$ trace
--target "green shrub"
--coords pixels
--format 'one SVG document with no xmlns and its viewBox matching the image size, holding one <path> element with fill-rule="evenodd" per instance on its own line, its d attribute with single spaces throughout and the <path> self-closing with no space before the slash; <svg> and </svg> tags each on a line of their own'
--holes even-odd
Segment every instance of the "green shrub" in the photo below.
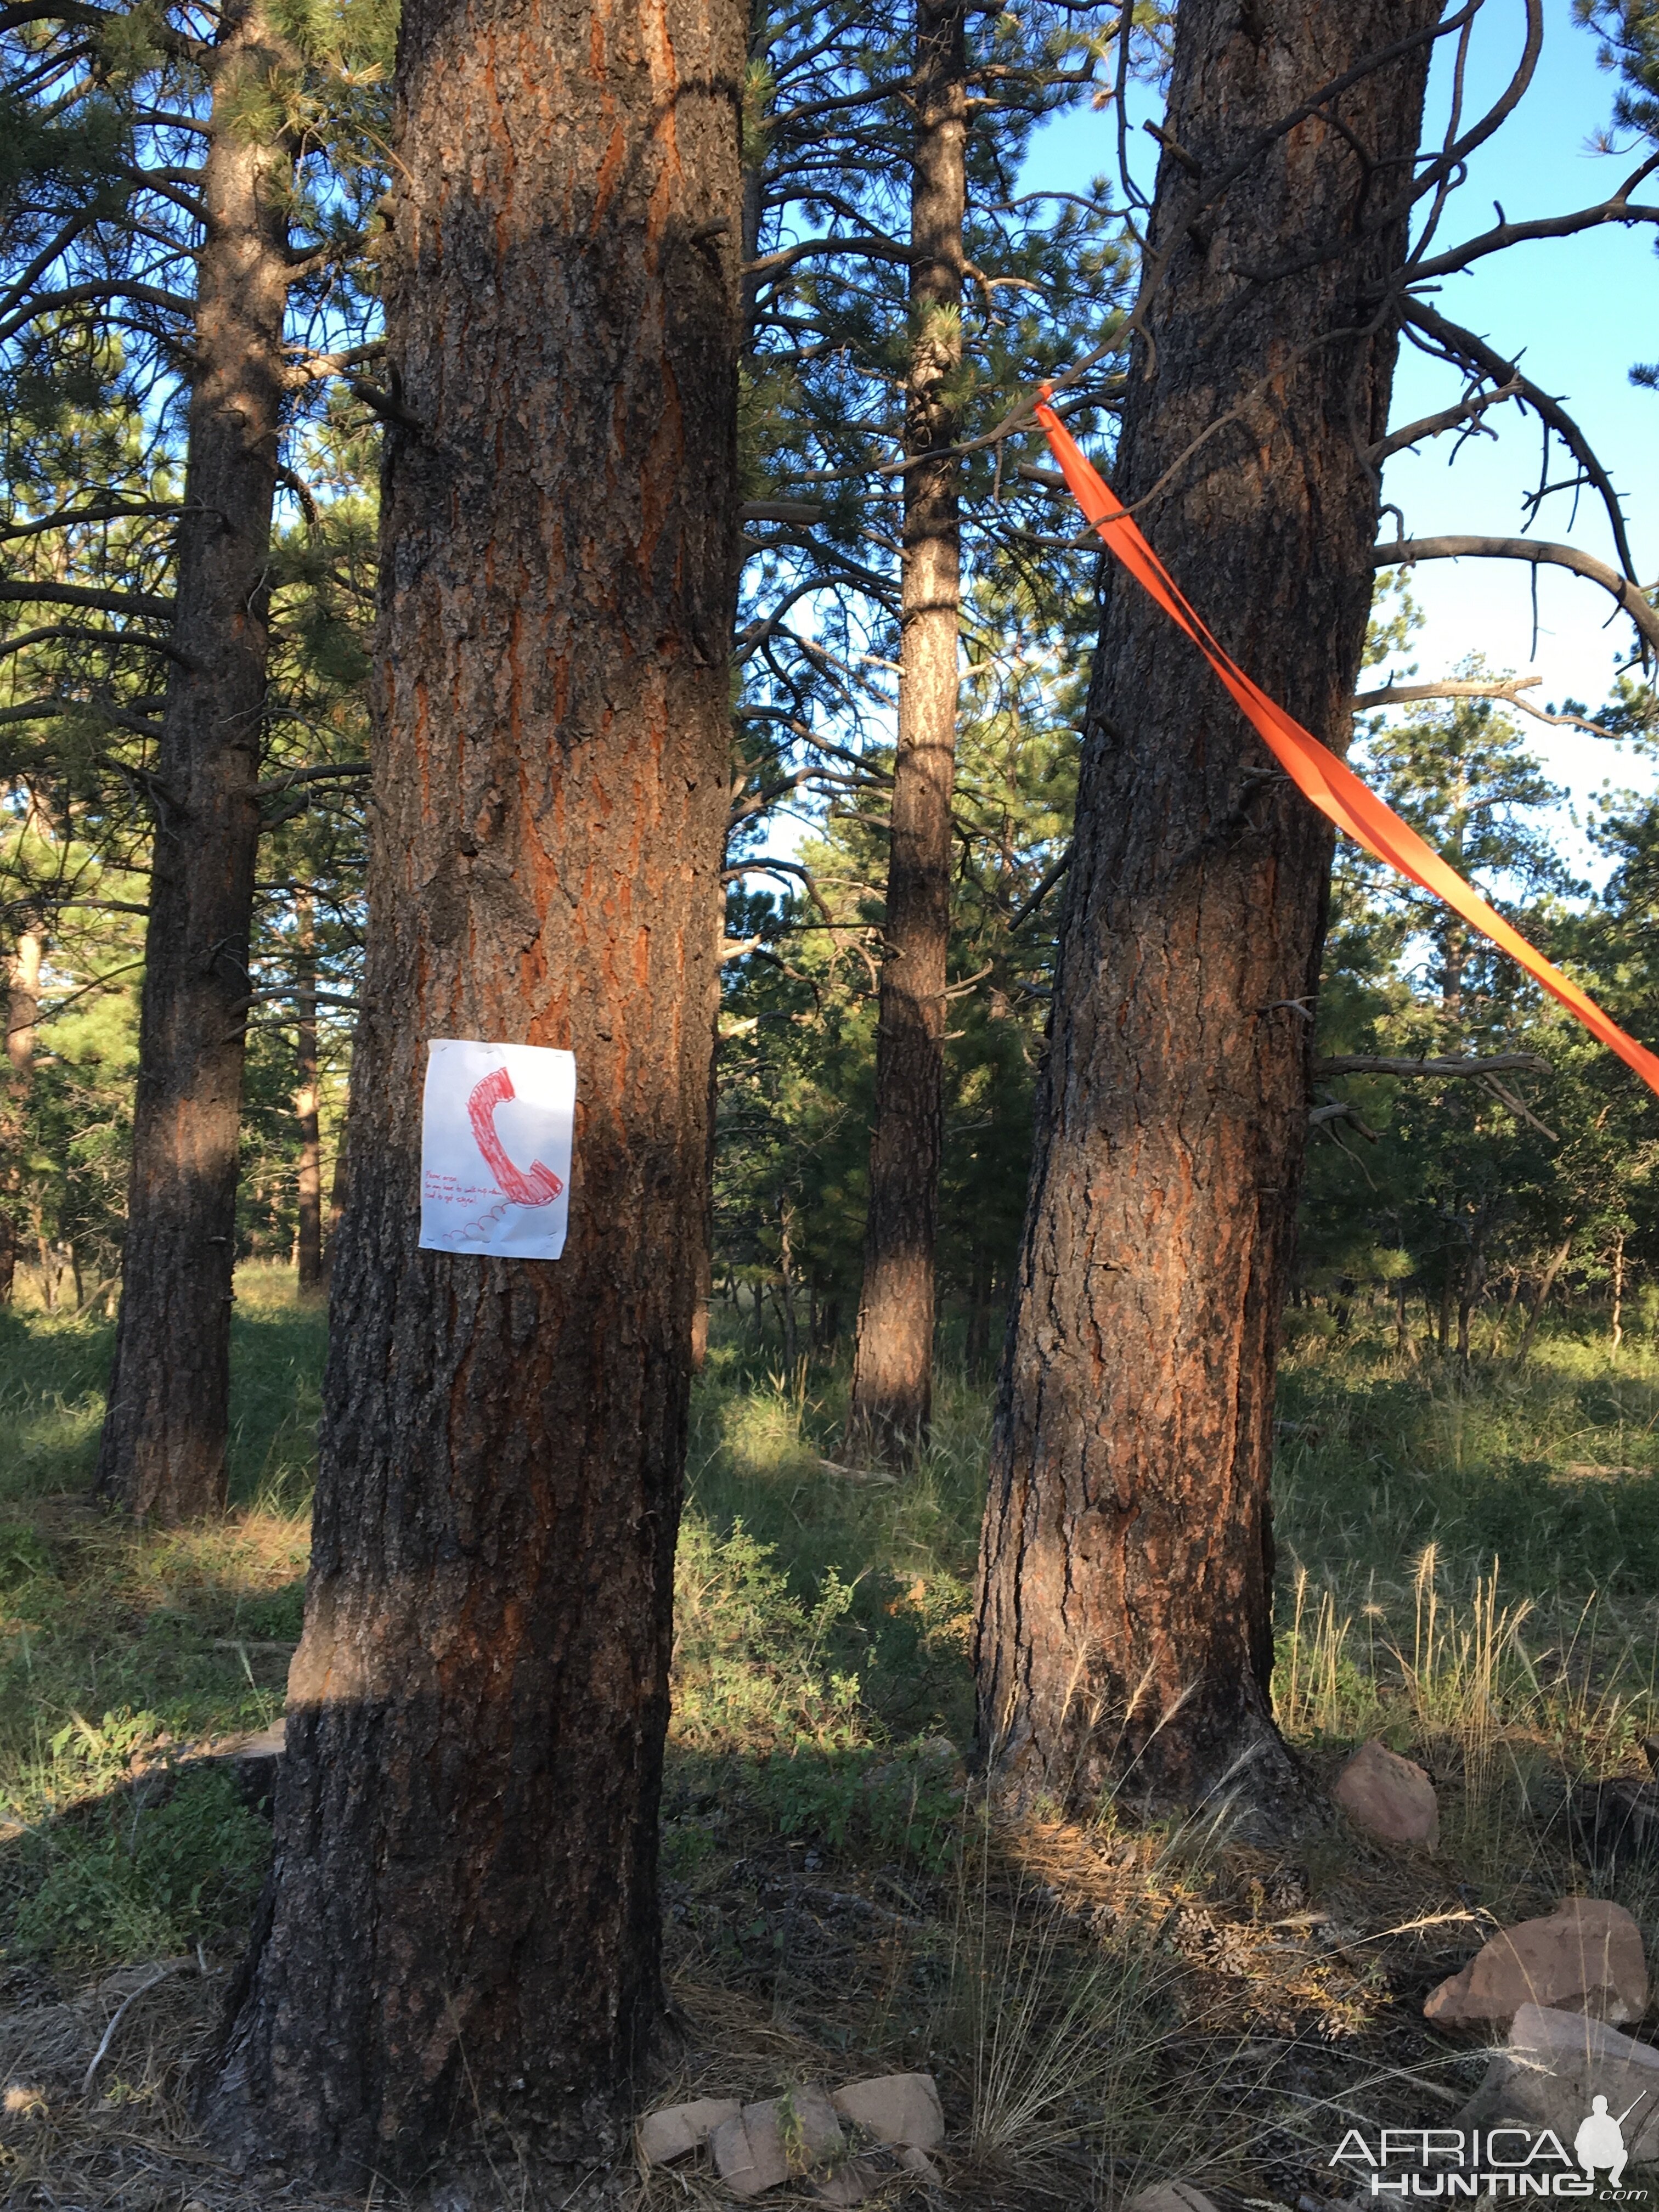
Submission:
<svg viewBox="0 0 1659 2212">
<path fill-rule="evenodd" d="M 25 1860 L 24 1880 L 33 1879 L 13 1917 L 9 1949 L 69 1964 L 124 1963 L 187 1952 L 198 1942 L 240 1944 L 269 1859 L 271 1838 L 267 1825 L 241 1802 L 233 1778 L 221 1771 L 186 1774 L 165 1802 L 146 1808 L 130 1793 L 116 1793 L 91 1812 L 64 1815 L 33 1838 Z"/>
</svg>

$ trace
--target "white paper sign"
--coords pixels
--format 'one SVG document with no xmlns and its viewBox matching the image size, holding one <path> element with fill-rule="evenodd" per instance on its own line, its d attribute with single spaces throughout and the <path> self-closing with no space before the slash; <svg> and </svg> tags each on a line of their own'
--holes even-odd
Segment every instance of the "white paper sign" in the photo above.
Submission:
<svg viewBox="0 0 1659 2212">
<path fill-rule="evenodd" d="M 430 1039 L 423 1101 L 421 1248 L 552 1260 L 561 1256 L 566 1237 L 575 1089 L 575 1059 L 568 1052 L 520 1045 Z"/>
</svg>

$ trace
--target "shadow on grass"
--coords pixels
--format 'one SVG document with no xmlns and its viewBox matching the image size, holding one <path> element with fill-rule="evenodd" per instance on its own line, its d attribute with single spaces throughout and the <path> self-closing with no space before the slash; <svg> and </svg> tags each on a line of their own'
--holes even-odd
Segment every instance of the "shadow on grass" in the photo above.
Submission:
<svg viewBox="0 0 1659 2212">
<path fill-rule="evenodd" d="M 258 1499 L 296 1510 L 305 1504 L 313 1476 L 327 1319 L 322 1303 L 298 1300 L 289 1270 L 258 1263 L 239 1269 L 233 1323 L 229 1471 L 232 1504 Z M 114 1326 L 89 1316 L 0 1308 L 0 1508 L 8 1501 L 71 1491 L 89 1484 L 94 1469 Z"/>
</svg>

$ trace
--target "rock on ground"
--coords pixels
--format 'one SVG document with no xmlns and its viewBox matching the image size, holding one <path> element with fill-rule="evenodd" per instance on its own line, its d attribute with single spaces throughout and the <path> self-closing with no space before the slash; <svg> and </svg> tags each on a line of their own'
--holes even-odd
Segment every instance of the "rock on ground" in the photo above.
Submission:
<svg viewBox="0 0 1659 2212">
<path fill-rule="evenodd" d="M 647 2165 L 666 2164 L 699 2148 L 717 2127 L 738 2116 L 743 2109 L 738 2100 L 703 2099 L 663 2108 L 645 2116 L 639 2124 L 636 2137 L 640 2152 Z"/>
<path fill-rule="evenodd" d="M 1641 1935 L 1634 1919 L 1623 1907 L 1601 1899 L 1563 1899 L 1548 1917 L 1527 1921 L 1493 1937 L 1461 1972 L 1437 1987 L 1424 2003 L 1424 2016 L 1443 2026 L 1481 2024 L 1513 2020 L 1523 2007 L 1543 2008 L 1562 2013 L 1589 2014 L 1616 2025 L 1638 2019 L 1646 2006 L 1648 1982 Z"/>
<path fill-rule="evenodd" d="M 887 2145 L 910 2146 L 925 2152 L 944 2142 L 945 2121 L 938 2090 L 933 2077 L 923 2073 L 871 2077 L 848 2083 L 834 2094 L 833 2104 L 842 2117 L 854 2124 L 876 2142 Z"/>
<path fill-rule="evenodd" d="M 1435 1849 L 1439 1837 L 1438 1806 L 1431 1781 L 1422 1766 L 1392 1752 L 1374 1739 L 1360 1747 L 1343 1766 L 1334 1792 L 1337 1802 L 1356 1824 L 1382 1841 Z"/>
<path fill-rule="evenodd" d="M 1493 2055 L 1485 2080 L 1455 2123 L 1466 2129 L 1511 2121 L 1536 2129 L 1550 2128 L 1567 2147 L 1599 2094 L 1607 2096 L 1610 2114 L 1622 2120 L 1628 2157 L 1636 2164 L 1659 2160 L 1659 2051 L 1583 2014 L 1528 2004 L 1516 2012 L 1507 2047 Z"/>
<path fill-rule="evenodd" d="M 748 2198 L 780 2185 L 792 2176 L 834 2161 L 844 2151 L 845 2142 L 834 2106 L 821 2087 L 806 2084 L 787 2097 L 745 2106 L 711 2132 L 708 2144 L 722 2180 L 735 2197 Z"/>
<path fill-rule="evenodd" d="M 1176 2179 L 1147 2186 L 1129 2197 L 1121 2212 L 1218 2212 L 1212 2200 L 1190 2182 Z"/>
</svg>

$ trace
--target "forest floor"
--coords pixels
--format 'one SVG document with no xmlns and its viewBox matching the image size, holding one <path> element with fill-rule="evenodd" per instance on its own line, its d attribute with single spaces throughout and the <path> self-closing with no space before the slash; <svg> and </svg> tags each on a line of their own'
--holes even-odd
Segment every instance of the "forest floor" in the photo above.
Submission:
<svg viewBox="0 0 1659 2212">
<path fill-rule="evenodd" d="M 1572 1893 L 1615 1896 L 1659 1936 L 1659 1868 L 1587 1862 L 1568 1816 L 1569 1793 L 1590 1779 L 1645 1773 L 1640 1740 L 1659 1723 L 1659 1348 L 1628 1339 L 1615 1353 L 1598 1315 L 1541 1341 L 1525 1370 L 1486 1344 L 1468 1375 L 1419 1346 L 1401 1353 L 1358 1316 L 1346 1340 L 1305 1334 L 1285 1364 L 1279 1480 L 1279 1715 L 1322 1786 L 1358 1741 L 1376 1735 L 1430 1769 L 1443 1806 L 1437 1852 L 1370 1846 L 1337 1820 L 1278 1856 L 1241 1848 L 1212 1828 L 1137 1828 L 1108 1802 L 1089 1821 L 993 1825 L 967 1785 L 969 1605 L 988 1425 L 988 1389 L 946 1370 L 927 1462 L 903 1484 L 851 1480 L 833 1470 L 846 1378 L 734 1334 L 716 1343 L 697 1390 L 679 1578 L 675 1706 L 664 1817 L 664 1897 L 680 2052 L 659 2094 L 767 2096 L 795 2084 L 925 2068 L 939 2079 L 949 2127 L 939 2202 L 966 2208 L 1111 2205 L 1146 2184 L 1181 2176 L 1233 2212 L 1316 2212 L 1353 2194 L 1332 2154 L 1349 2126 L 1444 2124 L 1482 2077 L 1482 2039 L 1428 2027 L 1420 2002 L 1493 1931 Z M 324 1324 L 276 1270 L 244 1269 L 238 1285 L 232 1514 L 216 1528 L 138 1536 L 85 1504 L 109 1330 L 17 1306 L 0 1323 L 0 2203 L 213 2211 L 324 2202 L 299 2182 L 241 2183 L 202 2148 L 186 2118 L 190 2069 L 209 2042 L 269 1854 L 270 1827 L 206 1751 L 276 1717 L 299 1624 Z M 471 2212 L 564 2203 L 501 2128 L 465 2188 L 409 2201 Z M 697 2166 L 660 2169 L 608 2192 L 648 2212 L 728 2201 Z"/>
</svg>

